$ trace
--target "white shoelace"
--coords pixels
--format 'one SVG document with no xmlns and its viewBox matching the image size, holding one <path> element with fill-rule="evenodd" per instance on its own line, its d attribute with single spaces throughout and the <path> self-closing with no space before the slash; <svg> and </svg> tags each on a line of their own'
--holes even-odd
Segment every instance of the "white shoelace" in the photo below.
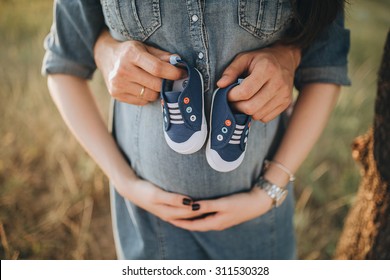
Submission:
<svg viewBox="0 0 390 280">
<path fill-rule="evenodd" d="M 168 109 L 169 113 L 170 123 L 175 124 L 184 124 L 184 122 L 183 118 L 179 109 L 179 106 L 177 102 L 175 103 L 169 103 L 167 102 Z"/>
<path fill-rule="evenodd" d="M 231 144 L 240 144 L 240 140 L 242 136 L 245 126 L 243 125 L 236 125 L 232 136 L 230 141 L 228 142 Z"/>
</svg>

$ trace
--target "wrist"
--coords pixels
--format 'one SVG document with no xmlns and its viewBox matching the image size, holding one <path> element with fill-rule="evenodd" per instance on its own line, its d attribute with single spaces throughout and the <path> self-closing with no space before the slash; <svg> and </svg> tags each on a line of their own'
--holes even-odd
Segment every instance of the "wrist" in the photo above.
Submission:
<svg viewBox="0 0 390 280">
<path fill-rule="evenodd" d="M 281 187 L 271 182 L 265 178 L 264 177 L 260 177 L 258 181 L 256 183 L 256 188 L 260 189 L 269 197 L 268 201 L 271 200 L 271 204 L 269 208 L 272 206 L 273 207 L 278 207 L 283 203 L 286 198 L 288 194 L 288 190 L 284 187 Z"/>
<path fill-rule="evenodd" d="M 103 30 L 101 34 L 99 36 L 94 46 L 94 59 L 98 69 L 102 71 L 104 69 L 105 69 L 104 65 L 111 60 L 108 58 L 110 58 L 114 52 L 114 45 L 112 44 L 117 43 L 117 42 L 110 34 L 108 30 Z"/>
<path fill-rule="evenodd" d="M 279 51 L 282 56 L 284 56 L 286 61 L 289 61 L 289 63 L 293 69 L 295 71 L 298 67 L 300 63 L 301 59 L 301 50 L 300 48 L 293 45 L 290 45 L 276 44 L 273 48 L 278 51 Z"/>
<path fill-rule="evenodd" d="M 289 175 L 286 174 L 286 173 L 274 166 L 270 165 L 265 171 L 263 175 L 264 178 L 273 183 L 279 186 L 283 187 L 287 185 L 289 183 L 290 179 Z"/>
<path fill-rule="evenodd" d="M 131 194 L 131 189 L 139 179 L 133 170 L 125 163 L 122 167 L 122 168 L 118 166 L 111 172 L 110 177 L 109 177 L 115 187 L 120 194 L 128 198 L 129 194 L 129 191 Z"/>
<path fill-rule="evenodd" d="M 256 203 L 262 206 L 267 211 L 272 208 L 274 202 L 272 198 L 267 194 L 265 190 L 260 187 L 256 184 L 255 183 L 255 187 L 252 188 L 252 192 L 256 197 Z"/>
</svg>

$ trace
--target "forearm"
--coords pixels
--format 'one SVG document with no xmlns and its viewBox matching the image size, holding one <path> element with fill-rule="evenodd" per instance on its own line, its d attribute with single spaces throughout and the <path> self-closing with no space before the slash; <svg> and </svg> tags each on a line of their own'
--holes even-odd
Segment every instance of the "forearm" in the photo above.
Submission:
<svg viewBox="0 0 390 280">
<path fill-rule="evenodd" d="M 63 118 L 69 128 L 80 143 L 107 175 L 113 181 L 117 188 L 136 179 L 136 176 L 132 170 L 124 159 L 112 137 L 109 133 L 96 105 L 95 101 L 86 81 L 76 77 L 65 75 L 50 75 L 48 79 L 48 84 L 51 95 Z"/>
<path fill-rule="evenodd" d="M 340 86 L 332 84 L 321 84 L 318 83 L 305 86 L 302 90 L 295 105 L 289 124 L 280 146 L 273 160 L 280 163 L 289 169 L 292 173 L 296 172 L 309 153 L 312 148 L 320 136 L 329 118 L 330 114 L 336 103 L 340 90 Z M 266 172 L 265 177 L 276 184 L 282 186 L 286 185 L 289 179 L 288 175 L 276 166 L 271 164 Z"/>
</svg>

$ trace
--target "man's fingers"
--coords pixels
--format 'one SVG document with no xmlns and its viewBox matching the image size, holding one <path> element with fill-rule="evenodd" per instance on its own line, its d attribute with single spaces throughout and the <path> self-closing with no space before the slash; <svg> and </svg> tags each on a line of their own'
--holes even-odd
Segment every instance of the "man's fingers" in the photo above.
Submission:
<svg viewBox="0 0 390 280">
<path fill-rule="evenodd" d="M 249 100 L 240 101 L 232 103 L 234 108 L 238 111 L 245 113 L 245 114 L 253 116 L 255 120 L 260 120 L 266 115 L 278 107 L 286 109 L 292 100 L 292 93 L 287 89 L 283 87 L 278 89 L 278 85 L 271 82 L 268 82 L 262 86 L 260 90 L 253 95 Z"/>
<path fill-rule="evenodd" d="M 233 83 L 245 72 L 246 72 L 248 64 L 248 57 L 244 55 L 238 55 L 225 70 L 222 75 L 222 76 L 217 82 L 217 86 L 221 88 L 224 88 Z"/>
<path fill-rule="evenodd" d="M 275 109 L 268 113 L 263 116 L 261 116 L 258 120 L 262 121 L 262 122 L 266 123 L 274 119 L 282 113 L 287 108 L 283 105 L 281 105 L 275 108 Z"/>
<path fill-rule="evenodd" d="M 228 100 L 231 102 L 248 100 L 253 97 L 256 93 L 260 91 L 266 81 L 267 80 L 263 79 L 261 75 L 257 75 L 256 70 L 255 72 L 244 79 L 241 83 L 241 84 L 233 88 L 228 94 Z"/>
<path fill-rule="evenodd" d="M 170 61 L 170 58 L 173 54 L 174 56 L 178 56 L 181 57 L 179 55 L 170 53 L 170 52 L 165 51 L 151 46 L 145 45 L 146 49 L 153 55 L 163 61 L 168 62 Z"/>
<path fill-rule="evenodd" d="M 184 70 L 174 66 L 169 63 L 158 58 L 152 54 L 146 51 L 141 52 L 137 54 L 139 55 L 134 56 L 133 60 L 134 64 L 143 69 L 147 72 L 156 77 L 172 80 L 177 80 L 181 78 L 186 75 Z"/>
<path fill-rule="evenodd" d="M 275 93 L 275 96 L 268 101 L 256 112 L 252 114 L 253 119 L 255 120 L 259 120 L 263 122 L 267 122 L 273 119 L 278 115 L 282 113 L 285 109 L 286 110 L 291 103 L 292 98 L 291 94 L 289 95 L 288 95 L 283 92 L 279 91 Z"/>
<path fill-rule="evenodd" d="M 123 93 L 119 94 L 114 98 L 122 102 L 135 105 L 142 106 L 143 106 L 149 103 L 147 100 L 134 97 L 134 96 L 127 93 Z"/>
<path fill-rule="evenodd" d="M 157 77 L 155 77 L 150 74 L 142 69 L 138 68 L 136 71 L 132 71 L 133 74 L 129 77 L 132 81 L 133 82 L 143 85 L 147 87 L 156 92 L 160 92 L 162 83 L 162 79 Z"/>
<path fill-rule="evenodd" d="M 159 93 L 150 89 L 139 84 L 133 83 L 129 83 L 126 87 L 114 88 L 111 89 L 110 93 L 113 97 L 118 99 L 122 99 L 121 102 L 124 99 L 128 100 L 126 101 L 131 101 L 135 99 L 138 99 L 143 101 L 147 101 L 151 102 L 157 100 L 159 96 Z M 126 95 L 129 98 L 124 98 Z"/>
<path fill-rule="evenodd" d="M 266 64 L 262 64 L 259 61 L 249 74 L 241 83 L 241 84 L 235 87 L 229 92 L 228 97 L 229 101 L 232 102 L 239 101 L 248 100 L 254 96 L 258 92 L 259 92 L 262 87 L 264 87 L 271 78 L 272 77 L 267 73 Z M 247 64 L 243 63 L 239 64 L 242 66 Z M 244 56 L 245 59 L 245 54 L 241 58 L 242 61 Z M 245 69 L 242 71 L 246 71 L 249 69 Z"/>
</svg>

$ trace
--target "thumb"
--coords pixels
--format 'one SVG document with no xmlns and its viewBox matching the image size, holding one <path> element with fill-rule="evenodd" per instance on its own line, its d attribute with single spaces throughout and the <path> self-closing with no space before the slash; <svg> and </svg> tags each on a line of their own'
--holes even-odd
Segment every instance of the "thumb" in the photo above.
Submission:
<svg viewBox="0 0 390 280">
<path fill-rule="evenodd" d="M 222 75 L 222 77 L 218 80 L 217 85 L 218 87 L 223 88 L 224 88 L 237 81 L 238 78 L 247 70 L 248 66 L 248 62 L 246 57 L 244 56 L 237 56 L 233 61 L 225 70 Z"/>
</svg>

